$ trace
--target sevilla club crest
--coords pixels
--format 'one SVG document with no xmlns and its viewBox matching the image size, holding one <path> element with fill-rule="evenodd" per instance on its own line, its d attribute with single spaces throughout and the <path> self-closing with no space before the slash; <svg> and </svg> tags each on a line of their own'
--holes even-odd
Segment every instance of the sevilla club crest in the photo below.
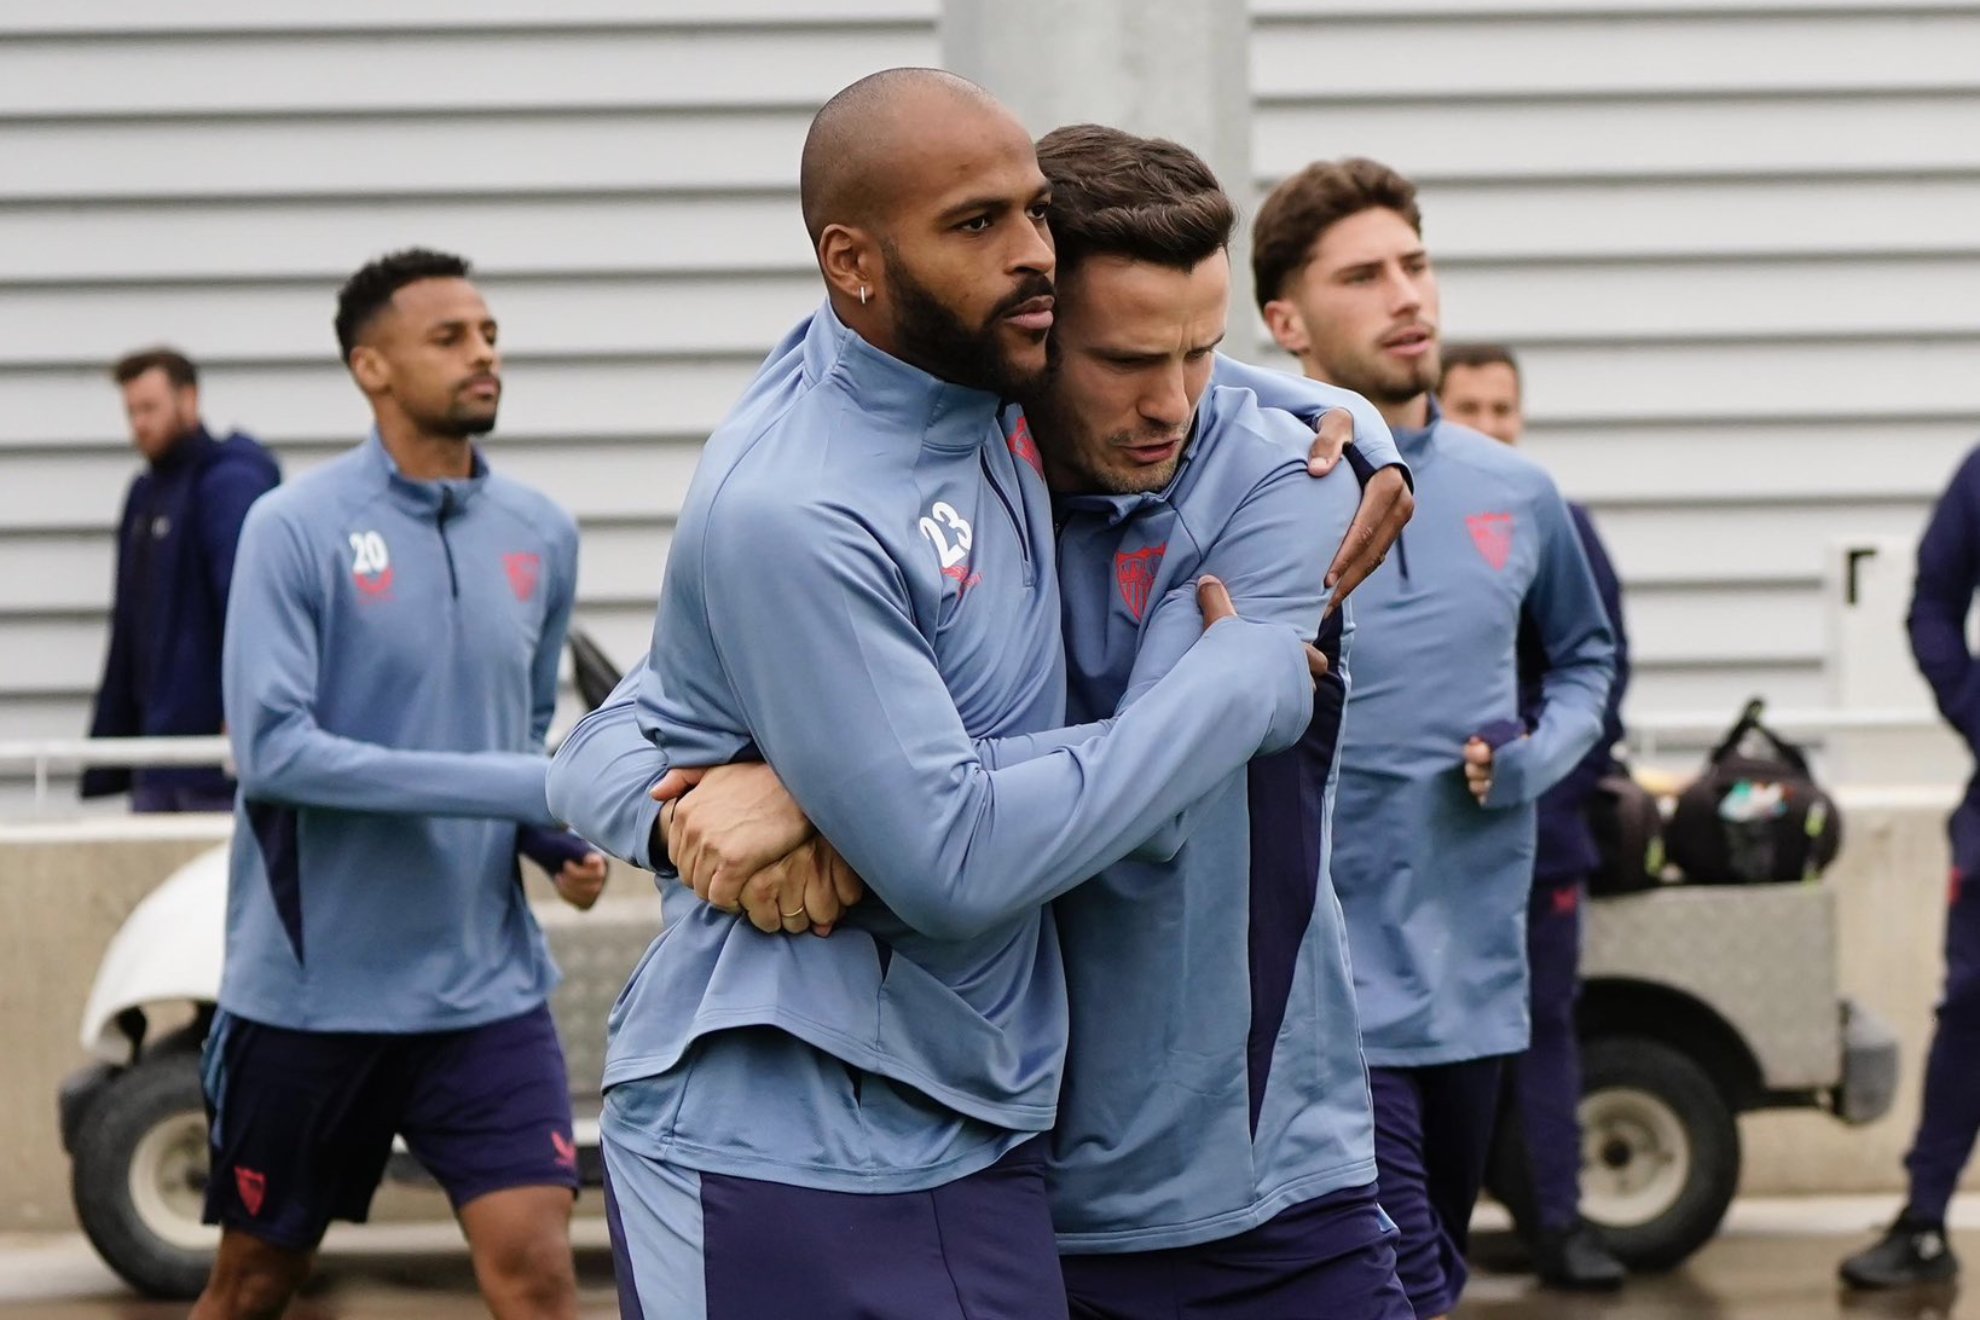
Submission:
<svg viewBox="0 0 1980 1320">
<path fill-rule="evenodd" d="M 265 1202 L 266 1179 L 263 1173 L 236 1166 L 235 1178 L 241 1201 L 251 1216 L 259 1216 Z"/>
<path fill-rule="evenodd" d="M 1495 571 L 1503 571 L 1510 560 L 1514 531 L 1514 517 L 1508 513 L 1470 515 L 1466 520 L 1470 533 L 1479 552 Z"/>
<path fill-rule="evenodd" d="M 1009 438 L 1008 443 L 1011 453 L 1043 475 L 1042 457 L 1033 438 L 1026 418 L 1020 417 L 1015 428 Z"/>
<path fill-rule="evenodd" d="M 520 552 L 503 555 L 505 569 L 514 594 L 519 601 L 528 601 L 535 592 L 540 576 L 540 557 L 536 553 Z"/>
<path fill-rule="evenodd" d="M 1123 599 L 1134 618 L 1138 621 L 1143 618 L 1156 575 L 1166 551 L 1166 543 L 1133 552 L 1118 552 L 1115 558 L 1117 583 Z"/>
</svg>

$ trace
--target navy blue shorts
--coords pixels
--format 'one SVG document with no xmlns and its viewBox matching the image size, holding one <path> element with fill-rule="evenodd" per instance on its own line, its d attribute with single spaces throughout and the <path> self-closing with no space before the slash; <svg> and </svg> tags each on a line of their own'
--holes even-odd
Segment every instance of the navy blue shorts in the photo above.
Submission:
<svg viewBox="0 0 1980 1320">
<path fill-rule="evenodd" d="M 1413 1310 L 1396 1274 L 1396 1228 L 1378 1204 L 1374 1185 L 1338 1191 L 1295 1206 L 1244 1234 L 1188 1247 L 1137 1253 L 1067 1256 L 1061 1261 L 1073 1320 L 1412 1320 Z"/>
<path fill-rule="evenodd" d="M 1043 1138 L 1027 1141 L 987 1169 L 928 1191 L 868 1194 L 803 1188 L 688 1169 L 631 1152 L 608 1137 L 604 1142 L 607 1211 L 623 1320 L 1060 1320 L 1068 1318 L 1045 1194 Z"/>
<path fill-rule="evenodd" d="M 1443 1316 L 1454 1310 L 1468 1278 L 1466 1255 L 1471 1215 L 1483 1183 L 1491 1149 L 1505 1058 L 1492 1057 L 1450 1064 L 1411 1068 L 1371 1068 L 1380 1199 L 1398 1226 L 1397 1271 L 1418 1317 Z"/>
<path fill-rule="evenodd" d="M 205 1049 L 204 1075 L 212 1164 L 204 1220 L 295 1251 L 314 1249 L 332 1219 L 364 1222 L 397 1133 L 445 1190 L 456 1209 L 489 1192 L 529 1186 L 579 1187 L 565 1059 L 547 1006 L 516 1017 L 460 1031 L 396 1035 L 298 1031 L 261 1024 L 223 1012 L 216 1018 Z"/>
</svg>

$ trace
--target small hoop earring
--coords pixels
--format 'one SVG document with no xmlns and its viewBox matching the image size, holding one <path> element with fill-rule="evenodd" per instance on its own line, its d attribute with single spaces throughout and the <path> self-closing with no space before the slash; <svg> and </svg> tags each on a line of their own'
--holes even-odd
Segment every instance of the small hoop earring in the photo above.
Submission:
<svg viewBox="0 0 1980 1320">
<path fill-rule="evenodd" d="M 859 291 L 859 297 L 860 303 L 863 307 L 867 304 L 868 298 L 868 287 L 861 285 Z"/>
</svg>

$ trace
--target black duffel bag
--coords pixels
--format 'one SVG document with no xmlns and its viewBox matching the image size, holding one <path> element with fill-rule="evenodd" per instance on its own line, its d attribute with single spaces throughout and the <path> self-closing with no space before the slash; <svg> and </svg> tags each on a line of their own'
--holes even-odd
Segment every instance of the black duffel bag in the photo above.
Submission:
<svg viewBox="0 0 1980 1320">
<path fill-rule="evenodd" d="M 1754 699 L 1708 759 L 1703 773 L 1681 793 L 1664 835 L 1669 856 L 1693 883 L 1742 884 L 1812 880 L 1833 861 L 1841 845 L 1842 819 L 1831 797 L 1813 779 L 1803 750 L 1763 725 L 1763 702 Z"/>
<path fill-rule="evenodd" d="M 1642 891 L 1660 886 L 1665 862 L 1664 821 L 1656 798 L 1630 775 L 1626 766 L 1620 766 L 1599 781 L 1586 809 L 1600 859 L 1588 881 L 1590 895 L 1608 896 Z"/>
</svg>

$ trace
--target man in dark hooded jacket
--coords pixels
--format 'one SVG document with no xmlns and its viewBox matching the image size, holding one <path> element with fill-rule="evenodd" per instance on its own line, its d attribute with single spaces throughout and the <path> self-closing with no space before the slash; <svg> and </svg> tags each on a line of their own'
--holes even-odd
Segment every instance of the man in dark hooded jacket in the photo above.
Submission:
<svg viewBox="0 0 1980 1320">
<path fill-rule="evenodd" d="M 221 644 L 237 541 L 250 504 L 280 482 L 279 467 L 265 448 L 243 433 L 214 438 L 201 422 L 196 367 L 183 354 L 162 348 L 130 354 L 111 371 L 122 391 L 134 445 L 147 464 L 131 483 L 120 520 L 110 644 L 90 730 L 91 737 L 192 736 L 221 733 Z M 80 785 L 84 798 L 130 791 L 136 812 L 231 810 L 234 785 L 217 766 L 89 770 Z"/>
</svg>

